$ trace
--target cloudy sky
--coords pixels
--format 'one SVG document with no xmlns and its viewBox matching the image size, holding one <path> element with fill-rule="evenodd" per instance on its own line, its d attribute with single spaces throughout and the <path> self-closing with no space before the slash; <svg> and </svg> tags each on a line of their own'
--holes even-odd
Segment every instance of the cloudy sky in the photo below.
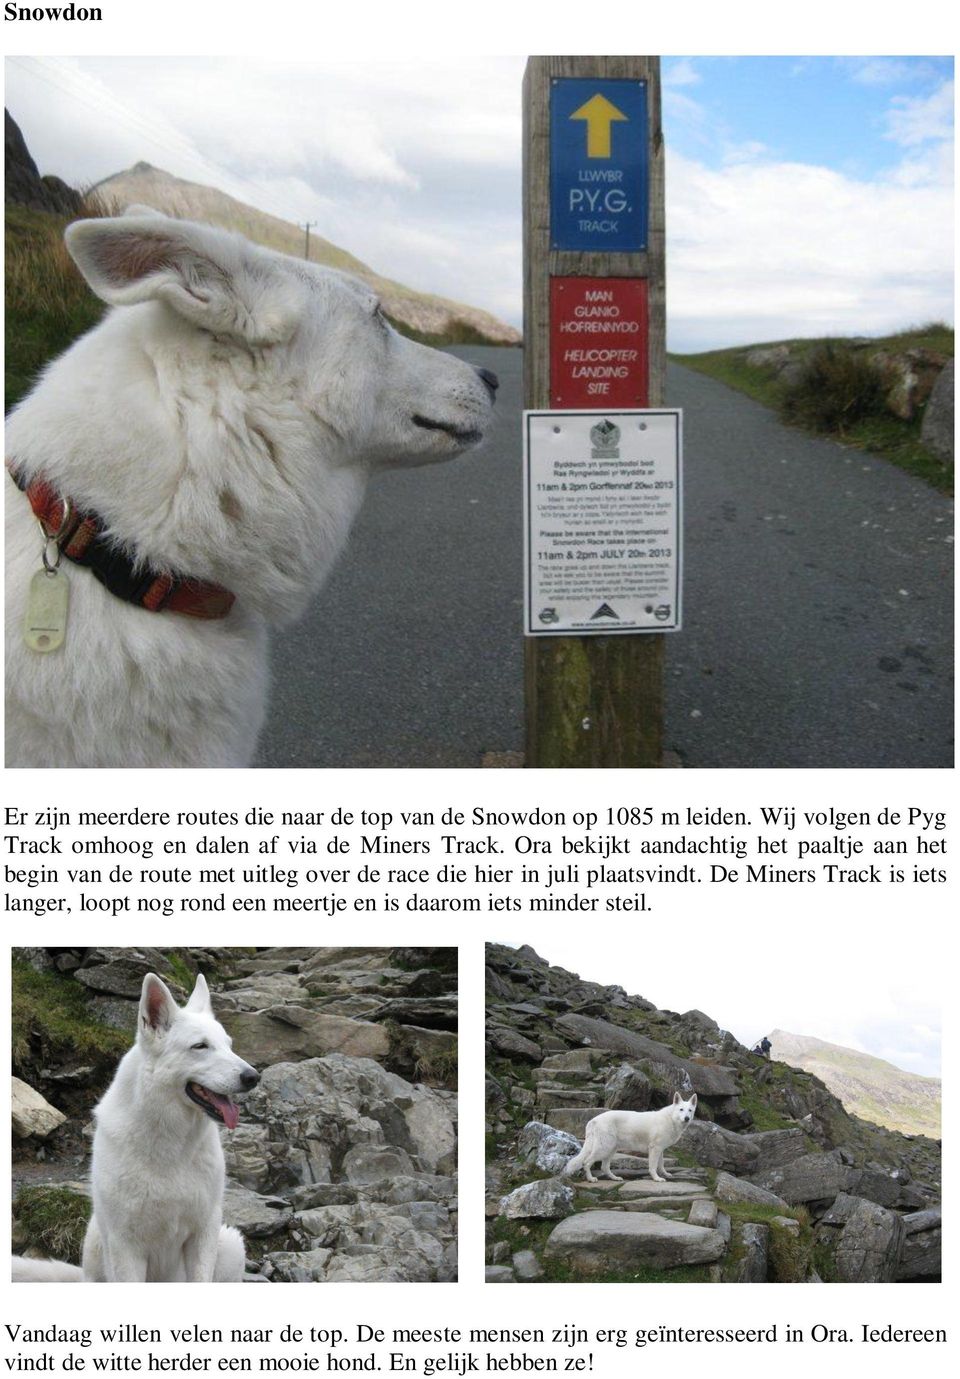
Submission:
<svg viewBox="0 0 960 1379">
<path fill-rule="evenodd" d="M 856 925 L 842 931 L 830 917 L 822 934 L 813 920 L 805 934 L 777 938 L 777 956 L 771 959 L 771 930 L 699 941 L 692 933 L 668 945 L 649 936 L 598 943 L 590 937 L 569 937 L 562 926 L 534 946 L 546 961 L 603 984 L 620 984 L 628 993 L 643 995 L 660 1008 L 683 1012 L 695 1008 L 705 1012 L 749 1047 L 776 1027 L 795 1034 L 812 1036 L 882 1058 L 911 1073 L 939 1077 L 941 1070 L 941 1000 L 927 979 L 898 972 L 885 936 L 869 947 Z M 512 934 L 495 940 L 515 947 L 532 940 Z"/>
<path fill-rule="evenodd" d="M 201 58 L 15 58 L 6 63 L 6 101 L 42 171 L 88 185 L 142 159 L 179 176 L 211 184 L 290 221 L 318 221 L 318 231 L 390 277 L 485 307 L 515 324 L 521 324 L 520 107 L 521 57 L 356 64 Z M 671 58 L 663 59 L 668 201 L 668 304 L 670 348 L 682 351 L 796 335 L 881 332 L 937 318 L 952 320 L 953 63 L 948 58 Z"/>
</svg>

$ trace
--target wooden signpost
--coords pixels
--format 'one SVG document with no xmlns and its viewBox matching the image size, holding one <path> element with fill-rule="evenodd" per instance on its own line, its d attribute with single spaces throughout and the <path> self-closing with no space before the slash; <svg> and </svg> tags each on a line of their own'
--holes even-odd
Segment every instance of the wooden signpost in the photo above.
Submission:
<svg viewBox="0 0 960 1379">
<path fill-rule="evenodd" d="M 596 409 L 599 422 L 605 409 L 656 408 L 664 404 L 665 354 L 664 168 L 658 57 L 534 57 L 528 60 L 523 88 L 524 224 L 524 392 L 526 409 Z M 624 631 L 609 635 L 528 635 L 526 642 L 527 767 L 659 767 L 662 756 L 664 634 Z M 547 607 L 541 615 L 546 623 L 555 613 Z"/>
</svg>

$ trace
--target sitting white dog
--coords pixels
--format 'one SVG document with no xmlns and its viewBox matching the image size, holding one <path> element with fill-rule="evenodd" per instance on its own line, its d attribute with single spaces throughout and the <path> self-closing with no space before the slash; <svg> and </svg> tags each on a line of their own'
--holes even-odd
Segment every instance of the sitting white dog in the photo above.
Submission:
<svg viewBox="0 0 960 1379">
<path fill-rule="evenodd" d="M 497 376 L 400 336 L 386 321 L 374 291 L 344 274 L 259 248 L 238 236 L 135 206 L 123 217 L 77 221 L 66 230 L 66 246 L 94 292 L 115 309 L 46 370 L 7 423 L 7 765 L 30 767 L 208 767 L 249 765 L 266 707 L 266 630 L 299 618 L 341 551 L 373 469 L 444 461 L 479 443 L 489 422 Z"/>
<path fill-rule="evenodd" d="M 657 1111 L 637 1112 L 625 1110 L 611 1110 L 602 1113 L 587 1122 L 583 1149 L 565 1165 L 564 1175 L 573 1175 L 583 1167 L 587 1181 L 596 1182 L 591 1171 L 593 1163 L 600 1162 L 602 1176 L 617 1182 L 624 1181 L 612 1172 L 611 1161 L 616 1154 L 648 1154 L 648 1174 L 655 1182 L 667 1181 L 663 1168 L 664 1151 L 679 1141 L 686 1127 L 694 1117 L 697 1103 L 697 1093 L 685 1101 L 677 1091 L 672 1102 Z"/>
</svg>

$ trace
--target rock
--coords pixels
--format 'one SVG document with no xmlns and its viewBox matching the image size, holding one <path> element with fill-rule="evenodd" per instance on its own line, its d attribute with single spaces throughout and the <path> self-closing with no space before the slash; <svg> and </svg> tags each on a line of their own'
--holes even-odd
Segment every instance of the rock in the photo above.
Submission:
<svg viewBox="0 0 960 1379">
<path fill-rule="evenodd" d="M 524 1126 L 519 1135 L 517 1145 L 517 1156 L 521 1163 L 533 1164 L 537 1168 L 553 1174 L 560 1174 L 568 1161 L 580 1151 L 581 1143 L 571 1135 L 540 1122 L 533 1121 Z"/>
<path fill-rule="evenodd" d="M 847 1189 L 850 1193 L 867 1199 L 883 1206 L 891 1207 L 898 1204 L 902 1191 L 902 1184 L 889 1173 L 869 1166 L 861 1170 L 852 1172 L 849 1176 Z"/>
<path fill-rule="evenodd" d="M 326 1014 L 295 1005 L 280 1005 L 254 1012 L 240 1011 L 222 1013 L 221 1020 L 245 1059 L 261 1070 L 273 1064 L 293 1060 L 317 1058 L 334 1052 L 364 1058 L 384 1058 L 390 1050 L 389 1032 L 378 1024 Z"/>
<path fill-rule="evenodd" d="M 289 1202 L 281 1198 L 262 1196 L 246 1189 L 228 1184 L 224 1194 L 223 1215 L 224 1222 L 239 1229 L 245 1237 L 268 1237 L 289 1226 L 293 1218 L 293 1210 Z"/>
<path fill-rule="evenodd" d="M 778 373 L 789 361 L 791 352 L 789 345 L 779 343 L 779 345 L 759 347 L 748 351 L 745 356 L 745 363 L 749 368 L 768 369 Z"/>
<path fill-rule="evenodd" d="M 570 1215 L 574 1208 L 574 1192 L 572 1187 L 555 1179 L 544 1179 L 522 1185 L 501 1199 L 499 1205 L 499 1214 L 510 1219 L 526 1218 L 549 1219 L 559 1219 Z"/>
<path fill-rule="evenodd" d="M 703 1012 L 695 1008 L 683 1013 L 682 1022 L 701 1027 L 706 1033 L 718 1035 L 720 1032 L 718 1023 Z"/>
<path fill-rule="evenodd" d="M 604 1061 L 604 1055 L 601 1051 L 590 1048 L 580 1048 L 550 1055 L 544 1058 L 541 1065 L 543 1070 L 553 1070 L 564 1073 L 580 1073 L 588 1076 L 592 1075 L 596 1067 Z"/>
<path fill-rule="evenodd" d="M 458 1020 L 458 1001 L 455 995 L 430 998 L 406 997 L 395 998 L 384 1001 L 371 1014 L 371 1018 L 377 1021 L 395 1021 L 400 1024 L 408 1024 L 456 1032 Z"/>
<path fill-rule="evenodd" d="M 543 1055 L 540 1046 L 513 1029 L 493 1025 L 488 1032 L 489 1039 L 496 1051 L 509 1058 L 516 1058 L 533 1063 L 539 1063 Z"/>
<path fill-rule="evenodd" d="M 896 1278 L 906 1233 L 901 1218 L 891 1211 L 872 1202 L 840 1192 L 818 1226 L 818 1238 L 830 1246 L 837 1280 L 843 1282 L 889 1282 Z"/>
<path fill-rule="evenodd" d="M 780 1215 L 770 1218 L 770 1226 L 786 1231 L 791 1235 L 799 1238 L 800 1232 L 800 1223 L 796 1218 Z"/>
<path fill-rule="evenodd" d="M 691 1204 L 687 1220 L 692 1225 L 713 1229 L 717 1227 L 718 1211 L 715 1202 L 706 1198 L 695 1201 Z"/>
<path fill-rule="evenodd" d="M 333 1253 L 330 1249 L 317 1248 L 305 1251 L 292 1252 L 286 1251 L 269 1253 L 265 1256 L 260 1270 L 269 1281 L 288 1282 L 316 1282 L 324 1278 L 326 1267 Z"/>
<path fill-rule="evenodd" d="M 653 1069 L 682 1090 L 691 1090 L 706 1096 L 736 1096 L 740 1090 L 735 1075 L 730 1069 L 683 1059 L 674 1054 L 667 1046 L 609 1021 L 568 1012 L 555 1020 L 554 1029 L 573 1041 L 631 1056 L 653 1065 Z"/>
<path fill-rule="evenodd" d="M 111 1028 L 120 1030 L 131 1035 L 135 1034 L 138 1021 L 138 1004 L 130 999 L 98 995 L 92 995 L 87 1002 L 88 1009 L 95 1020 Z"/>
<path fill-rule="evenodd" d="M 550 1235 L 544 1250 L 545 1257 L 561 1262 L 585 1276 L 650 1268 L 667 1269 L 678 1266 L 713 1262 L 724 1253 L 724 1242 L 718 1231 L 666 1219 L 651 1213 L 630 1213 L 606 1210 L 580 1212 L 560 1222 Z"/>
<path fill-rule="evenodd" d="M 487 1266 L 485 1269 L 485 1283 L 511 1283 L 515 1281 L 513 1270 L 509 1267 L 505 1266 Z"/>
<path fill-rule="evenodd" d="M 351 1184 L 366 1184 L 411 1173 L 413 1166 L 409 1155 L 402 1149 L 391 1146 L 373 1146 L 360 1144 L 348 1150 L 342 1161 L 341 1174 Z"/>
<path fill-rule="evenodd" d="M 807 1202 L 831 1203 L 846 1188 L 851 1174 L 856 1172 L 843 1164 L 837 1151 L 826 1153 L 810 1153 L 782 1166 L 751 1176 L 752 1181 L 776 1194 L 792 1205 Z"/>
<path fill-rule="evenodd" d="M 807 1154 L 809 1149 L 803 1132 L 798 1126 L 775 1130 L 751 1133 L 742 1137 L 759 1152 L 753 1163 L 753 1170 L 758 1173 L 781 1166 Z"/>
<path fill-rule="evenodd" d="M 775 1207 L 784 1211 L 788 1203 L 769 1190 L 721 1171 L 717 1177 L 714 1194 L 718 1201 L 728 1203 L 742 1202 Z"/>
<path fill-rule="evenodd" d="M 691 1155 L 698 1164 L 737 1173 L 751 1172 L 758 1161 L 760 1152 L 750 1136 L 745 1136 L 724 1129 L 710 1122 L 694 1119 L 686 1128 L 681 1142 L 685 1153 Z"/>
<path fill-rule="evenodd" d="M 924 1279 L 939 1279 L 941 1275 L 942 1210 L 938 1207 L 907 1214 L 901 1218 L 905 1235 L 897 1276 L 898 1281 L 910 1281 Z"/>
<path fill-rule="evenodd" d="M 645 1111 L 651 1107 L 653 1100 L 653 1089 L 650 1081 L 643 1072 L 623 1063 L 609 1075 L 604 1086 L 604 1105 L 610 1109 L 624 1109 L 638 1111 Z"/>
<path fill-rule="evenodd" d="M 157 972 L 169 986 L 172 982 L 167 961 L 158 953 L 126 950 L 124 956 L 115 958 L 107 962 L 79 968 L 74 974 L 74 978 L 90 990 L 99 993 L 133 999 L 139 999 L 144 978 L 149 972 Z"/>
<path fill-rule="evenodd" d="M 567 1107 L 549 1108 L 544 1117 L 547 1124 L 557 1130 L 576 1137 L 582 1143 L 587 1122 L 608 1108 L 601 1106 L 575 1108 Z"/>
<path fill-rule="evenodd" d="M 622 1183 L 618 1190 L 618 1197 L 626 1199 L 647 1199 L 705 1195 L 706 1189 L 699 1183 L 676 1179 L 660 1182 L 647 1178 L 642 1178 L 634 1181 Z"/>
<path fill-rule="evenodd" d="M 31 1138 L 44 1139 L 66 1122 L 67 1116 L 49 1103 L 39 1092 L 17 1077 L 11 1077 L 11 1104 L 12 1126 L 14 1134 L 21 1139 Z"/>
<path fill-rule="evenodd" d="M 512 1257 L 513 1272 L 516 1280 L 520 1282 L 537 1282 L 543 1277 L 544 1272 L 536 1256 L 532 1250 L 525 1250 L 514 1253 Z"/>
<path fill-rule="evenodd" d="M 261 1125 L 239 1124 L 233 1132 L 221 1132 L 227 1175 L 247 1189 L 259 1190 L 267 1186 L 270 1178 L 269 1145 L 267 1128 Z"/>
<path fill-rule="evenodd" d="M 746 1222 L 740 1225 L 737 1234 L 737 1255 L 724 1275 L 724 1281 L 742 1283 L 766 1283 L 767 1275 L 769 1240 L 770 1229 L 766 1224 Z"/>
<path fill-rule="evenodd" d="M 925 409 L 921 429 L 921 443 L 943 462 L 952 464 L 954 459 L 954 361 L 950 360 L 942 370 L 934 385 Z"/>
</svg>

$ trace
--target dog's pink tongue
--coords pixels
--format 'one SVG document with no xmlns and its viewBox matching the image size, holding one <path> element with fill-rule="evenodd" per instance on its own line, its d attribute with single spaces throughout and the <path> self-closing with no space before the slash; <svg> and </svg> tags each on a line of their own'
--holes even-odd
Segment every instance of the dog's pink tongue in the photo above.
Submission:
<svg viewBox="0 0 960 1379">
<path fill-rule="evenodd" d="M 226 1097 L 215 1093 L 210 1093 L 211 1099 L 219 1110 L 226 1127 L 231 1130 L 237 1127 L 239 1117 L 239 1107 Z"/>
</svg>

